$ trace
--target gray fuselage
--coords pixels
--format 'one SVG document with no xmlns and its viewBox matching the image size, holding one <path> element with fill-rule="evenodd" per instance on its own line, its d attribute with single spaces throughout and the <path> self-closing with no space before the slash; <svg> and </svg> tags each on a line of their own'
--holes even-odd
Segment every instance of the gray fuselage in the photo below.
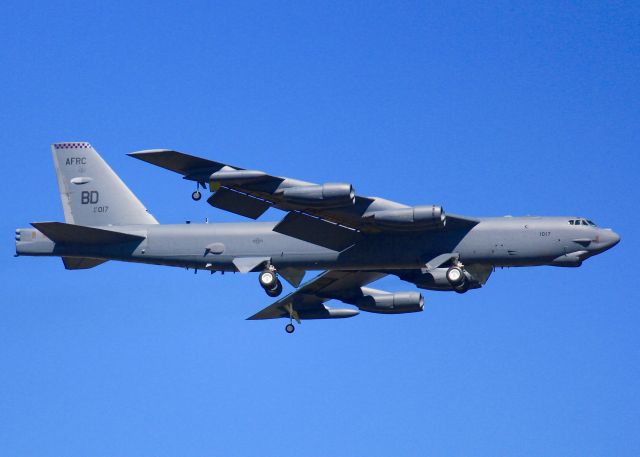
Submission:
<svg viewBox="0 0 640 457">
<path fill-rule="evenodd" d="M 238 271 L 234 260 L 245 258 L 268 258 L 273 267 L 306 270 L 340 269 L 345 270 L 367 270 L 414 269 L 423 267 L 430 260 L 444 253 L 457 253 L 462 263 L 510 267 L 544 265 L 579 266 L 582 261 L 615 245 L 620 238 L 613 231 L 590 225 L 569 225 L 570 217 L 506 217 L 481 218 L 475 227 L 443 231 L 433 230 L 372 234 L 363 235 L 357 243 L 341 252 L 335 251 L 272 231 L 274 222 L 108 226 L 99 228 L 143 236 L 145 240 L 118 244 L 55 244 L 34 228 L 18 229 L 17 255 L 78 257 L 104 259 L 224 271 Z"/>
</svg>

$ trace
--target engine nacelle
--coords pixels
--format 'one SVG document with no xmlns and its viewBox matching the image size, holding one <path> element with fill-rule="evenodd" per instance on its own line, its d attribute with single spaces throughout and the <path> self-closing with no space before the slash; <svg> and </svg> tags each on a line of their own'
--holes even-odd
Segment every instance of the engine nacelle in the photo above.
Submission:
<svg viewBox="0 0 640 457">
<path fill-rule="evenodd" d="M 332 207 L 341 207 L 353 205 L 355 202 L 355 192 L 352 186 L 346 183 L 328 183 L 320 185 L 301 186 L 286 188 L 279 192 L 285 202 L 300 206 L 317 207 L 325 208 Z"/>
<path fill-rule="evenodd" d="M 222 170 L 213 173 L 209 176 L 209 180 L 212 190 L 217 185 L 241 185 L 260 181 L 266 178 L 267 176 L 264 172 L 253 170 Z"/>
<path fill-rule="evenodd" d="M 424 304 L 424 297 L 418 292 L 409 292 L 387 293 L 367 288 L 362 288 L 363 296 L 356 300 L 356 306 L 363 311 L 386 314 L 397 314 L 419 312 L 423 310 Z"/>
<path fill-rule="evenodd" d="M 419 270 L 409 271 L 398 276 L 403 280 L 414 283 L 419 288 L 430 290 L 445 291 L 450 291 L 454 290 L 453 286 L 448 280 L 446 276 L 448 267 L 442 267 L 423 273 Z M 490 265 L 471 265 L 464 268 L 465 283 L 468 289 L 476 289 L 482 287 L 489 277 L 493 269 Z"/>
<path fill-rule="evenodd" d="M 441 206 L 429 205 L 422 205 L 409 208 L 376 211 L 365 217 L 373 219 L 375 225 L 395 229 L 403 229 L 407 230 L 429 228 L 441 228 L 445 226 L 446 218 L 445 212 Z"/>
</svg>

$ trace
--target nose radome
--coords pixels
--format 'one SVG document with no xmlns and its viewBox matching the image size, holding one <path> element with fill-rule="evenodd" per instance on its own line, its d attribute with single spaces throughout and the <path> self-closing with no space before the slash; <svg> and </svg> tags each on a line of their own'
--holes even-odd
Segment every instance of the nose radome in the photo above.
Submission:
<svg viewBox="0 0 640 457">
<path fill-rule="evenodd" d="M 615 232 L 609 229 L 610 230 L 605 230 L 603 231 L 601 239 L 603 243 L 606 247 L 607 249 L 612 247 L 619 243 L 620 239 L 620 236 Z"/>
<path fill-rule="evenodd" d="M 611 233 L 613 238 L 612 243 L 613 243 L 612 246 L 614 246 L 620 242 L 621 238 L 617 233 L 612 231 Z"/>
</svg>

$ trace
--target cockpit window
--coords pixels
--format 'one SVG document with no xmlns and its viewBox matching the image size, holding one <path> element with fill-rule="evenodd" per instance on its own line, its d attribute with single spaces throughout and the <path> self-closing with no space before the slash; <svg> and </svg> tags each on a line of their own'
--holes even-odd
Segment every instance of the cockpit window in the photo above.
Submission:
<svg viewBox="0 0 640 457">
<path fill-rule="evenodd" d="M 596 224 L 590 220 L 582 219 L 576 219 L 574 220 L 570 220 L 568 221 L 569 225 L 573 225 L 580 226 L 580 225 L 585 226 L 592 226 L 596 227 Z"/>
</svg>

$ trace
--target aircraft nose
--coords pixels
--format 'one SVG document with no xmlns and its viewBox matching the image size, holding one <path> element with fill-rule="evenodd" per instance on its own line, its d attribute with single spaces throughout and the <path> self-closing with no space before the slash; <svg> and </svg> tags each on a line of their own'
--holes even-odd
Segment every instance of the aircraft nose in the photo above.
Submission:
<svg viewBox="0 0 640 457">
<path fill-rule="evenodd" d="M 603 245 L 604 249 L 609 249 L 618 244 L 620 240 L 620 236 L 615 232 L 611 230 L 603 230 L 600 237 L 602 245 Z"/>
</svg>

